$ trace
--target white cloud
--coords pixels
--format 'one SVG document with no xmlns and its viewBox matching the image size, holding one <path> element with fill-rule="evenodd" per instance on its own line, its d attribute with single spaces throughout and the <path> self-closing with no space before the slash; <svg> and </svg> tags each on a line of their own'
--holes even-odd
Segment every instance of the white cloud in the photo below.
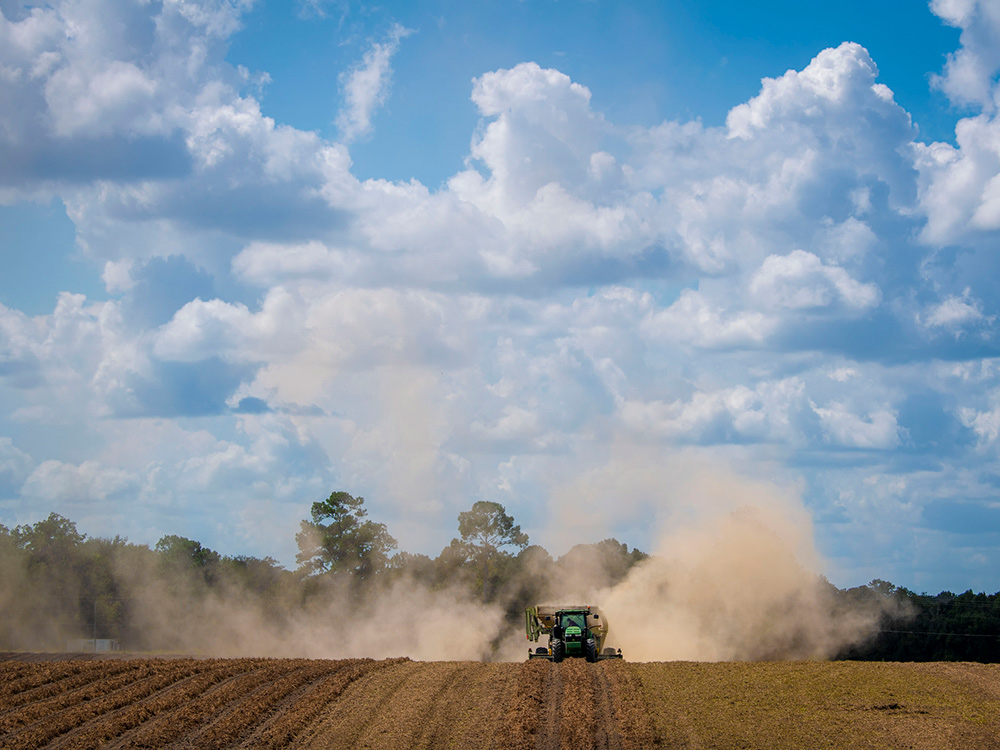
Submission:
<svg viewBox="0 0 1000 750">
<path fill-rule="evenodd" d="M 79 135 L 97 136 L 110 134 L 126 129 L 139 134 L 161 133 L 163 126 L 156 117 L 149 118 L 145 116 L 151 109 L 158 92 L 156 82 L 131 62 L 111 61 L 104 69 L 94 72 L 68 68 L 61 69 L 49 78 L 45 91 L 54 134 L 60 137 Z"/>
<path fill-rule="evenodd" d="M 856 369 L 849 367 L 842 367 L 836 369 L 829 373 L 830 378 L 838 382 L 847 382 L 858 376 L 858 373 Z"/>
<path fill-rule="evenodd" d="M 0 496 L 9 496 L 19 489 L 24 480 L 28 477 L 33 467 L 33 462 L 29 455 L 15 446 L 10 438 L 0 436 Z"/>
<path fill-rule="evenodd" d="M 961 29 L 961 49 L 948 56 L 943 75 L 934 78 L 933 82 L 957 104 L 974 106 L 980 110 L 980 114 L 959 120 L 955 130 L 957 147 L 943 143 L 917 144 L 917 165 L 920 171 L 921 202 L 929 219 L 921 237 L 929 244 L 946 244 L 964 241 L 976 244 L 984 239 L 989 243 L 1000 226 L 1000 125 L 997 118 L 1000 87 L 995 77 L 1000 67 L 1000 9 L 995 2 L 976 0 L 932 0 L 931 9 L 947 23 Z"/>
<path fill-rule="evenodd" d="M 1000 435 L 1000 407 L 985 411 L 978 411 L 974 409 L 963 407 L 959 413 L 963 424 L 975 431 L 982 443 L 989 444 L 995 443 Z"/>
<path fill-rule="evenodd" d="M 686 288 L 669 308 L 653 313 L 644 324 L 644 330 L 655 340 L 665 340 L 688 344 L 701 348 L 721 348 L 755 346 L 761 344 L 774 329 L 776 321 L 759 312 L 745 311 L 728 312 L 713 307 L 704 294 Z"/>
<path fill-rule="evenodd" d="M 948 297 L 938 304 L 930 307 L 926 313 L 918 318 L 920 323 L 927 328 L 944 328 L 960 335 L 965 328 L 973 324 L 986 320 L 982 310 L 982 302 L 971 297 L 971 292 L 967 287 L 960 296 L 954 295 Z"/>
<path fill-rule="evenodd" d="M 997 103 L 995 99 L 996 86 L 995 74 L 1000 67 L 1000 8 L 989 0 L 931 0 L 930 6 L 932 11 L 948 24 L 962 29 L 961 48 L 948 56 L 943 75 L 932 78 L 932 82 L 947 94 L 956 104 L 975 104 L 988 111 L 995 110 Z"/>
<path fill-rule="evenodd" d="M 803 71 L 790 70 L 778 79 L 764 79 L 760 94 L 749 101 L 733 108 L 727 118 L 727 135 L 730 141 L 759 144 L 756 150 L 745 149 L 745 153 L 756 153 L 761 162 L 777 175 L 776 165 L 784 161 L 785 171 L 794 164 L 788 158 L 797 154 L 802 166 L 794 167 L 791 173 L 799 183 L 814 176 L 818 167 L 827 173 L 826 180 L 847 172 L 855 178 L 876 178 L 889 186 L 891 200 L 895 206 L 905 209 L 913 200 L 912 166 L 906 154 L 915 132 L 909 116 L 894 100 L 892 92 L 883 84 L 875 82 L 877 68 L 866 50 L 855 43 L 844 43 L 838 47 L 821 51 Z M 846 186 L 844 198 L 858 209 L 859 191 L 865 183 Z M 771 150 L 770 154 L 759 147 L 766 144 Z"/>
<path fill-rule="evenodd" d="M 291 279 L 309 278 L 321 281 L 327 281 L 336 275 L 338 270 L 343 271 L 346 264 L 338 257 L 337 253 L 318 241 L 314 241 L 299 245 L 278 245 L 273 243 L 253 242 L 245 248 L 233 259 L 232 266 L 234 273 L 249 282 L 265 287 L 284 280 Z"/>
<path fill-rule="evenodd" d="M 131 174 L 176 173 L 185 156 L 174 135 L 185 127 L 197 100 L 233 71 L 218 56 L 218 41 L 235 32 L 249 3 L 219 0 L 197 3 L 166 3 L 156 7 L 100 1 L 81 4 L 64 2 L 31 11 L 18 20 L 0 17 L 0 54 L 0 100 L 6 102 L 0 115 L 0 150 L 5 156 L 7 177 L 17 176 L 24 189 L 45 181 Z"/>
<path fill-rule="evenodd" d="M 365 54 L 361 63 L 348 73 L 341 74 L 340 81 L 346 106 L 337 117 L 337 124 L 344 142 L 348 143 L 368 134 L 372 131 L 372 119 L 377 108 L 384 106 L 389 94 L 392 72 L 391 61 L 398 49 L 400 41 L 414 31 L 397 24 L 390 31 L 383 42 L 374 43 Z"/>
<path fill-rule="evenodd" d="M 23 489 L 25 495 L 49 502 L 70 500 L 79 503 L 97 502 L 107 500 L 128 490 L 137 489 L 137 478 L 120 468 L 104 466 L 98 461 L 86 461 L 78 465 L 70 464 L 55 460 L 47 460 L 38 465 L 26 480 Z"/>
<path fill-rule="evenodd" d="M 564 191 L 580 199 L 587 198 L 588 184 L 605 182 L 616 170 L 613 158 L 600 150 L 601 138 L 606 128 L 602 118 L 590 109 L 591 92 L 559 71 L 542 68 L 535 63 L 522 63 L 512 68 L 488 73 L 474 80 L 472 98 L 483 117 L 492 118 L 472 145 L 471 158 L 482 162 L 490 176 L 484 181 L 476 170 L 468 170 L 451 179 L 450 187 L 460 198 L 474 203 L 487 213 L 509 221 L 539 196 L 539 191 Z"/>
<path fill-rule="evenodd" d="M 960 120 L 956 126 L 957 148 L 945 143 L 916 144 L 917 164 L 920 171 L 920 198 L 928 220 L 921 237 L 926 243 L 936 245 L 965 241 L 974 242 L 986 233 L 1000 229 L 1000 206 L 996 199 L 996 179 L 1000 171 L 1000 121 L 985 115 Z"/>
<path fill-rule="evenodd" d="M 109 410 L 108 402 L 124 397 L 127 375 L 144 369 L 145 359 L 132 334 L 126 332 L 117 303 L 87 303 L 85 296 L 62 293 L 52 315 L 33 318 L 0 307 L 0 350 L 10 366 L 9 383 L 22 388 L 17 411 L 23 418 L 57 424 L 106 415 Z"/>
<path fill-rule="evenodd" d="M 865 49 L 856 44 L 846 43 L 838 48 L 823 50 L 803 72 L 790 70 L 781 77 L 764 79 L 761 93 L 748 102 L 734 107 L 726 118 L 730 138 L 750 139 L 758 132 L 770 129 L 775 126 L 782 129 L 801 123 L 856 111 L 866 88 L 879 99 L 885 100 L 883 89 L 873 90 L 877 68 Z"/>
<path fill-rule="evenodd" d="M 854 412 L 843 402 L 832 402 L 826 408 L 814 407 L 815 412 L 820 418 L 822 427 L 830 442 L 838 446 L 853 448 L 887 450 L 896 447 L 899 443 L 898 425 L 896 415 L 892 410 L 880 409 L 863 416 Z"/>
<path fill-rule="evenodd" d="M 660 401 L 640 402 L 634 400 L 623 402 L 620 412 L 621 420 L 631 432 L 645 438 L 665 438 L 678 444 L 693 443 L 716 444 L 750 441 L 766 441 L 787 442 L 800 446 L 809 443 L 809 408 L 804 382 L 795 377 L 779 381 L 759 383 L 752 389 L 742 385 L 713 391 L 698 390 L 688 398 L 667 403 Z"/>
<path fill-rule="evenodd" d="M 851 216 L 840 223 L 836 223 L 831 220 L 824 222 L 824 227 L 817 232 L 816 251 L 821 257 L 841 264 L 862 262 L 874 249 L 878 243 L 878 236 L 866 222 Z M 870 205 L 862 204 L 862 214 L 870 210 Z"/>
<path fill-rule="evenodd" d="M 750 281 L 750 290 L 763 306 L 783 308 L 793 310 L 812 310 L 830 307 L 838 303 L 848 310 L 866 310 L 876 305 L 880 298 L 879 288 L 873 283 L 863 284 L 853 279 L 841 268 L 824 264 L 817 256 L 802 250 L 796 250 L 785 256 L 769 255 Z"/>
</svg>

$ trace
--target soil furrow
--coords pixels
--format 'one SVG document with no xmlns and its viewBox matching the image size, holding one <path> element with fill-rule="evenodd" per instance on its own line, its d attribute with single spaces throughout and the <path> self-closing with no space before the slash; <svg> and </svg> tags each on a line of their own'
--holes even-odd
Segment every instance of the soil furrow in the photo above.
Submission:
<svg viewBox="0 0 1000 750">
<path fill-rule="evenodd" d="M 153 713 L 152 718 L 118 735 L 114 743 L 107 746 L 109 750 L 119 750 L 137 748 L 162 748 L 209 722 L 228 704 L 240 698 L 247 692 L 254 689 L 262 682 L 268 679 L 266 660 L 239 660 L 236 674 L 229 674 L 210 684 L 205 689 L 194 695 L 187 701 L 178 703 L 173 700 L 149 706 Z"/>
<path fill-rule="evenodd" d="M 303 685 L 314 681 L 330 671 L 329 662 L 309 660 L 282 660 L 283 664 L 272 667 L 272 679 L 233 705 L 227 707 L 225 712 L 199 732 L 193 734 L 180 745 L 196 747 L 229 747 L 237 744 L 254 730 L 285 697 Z"/>
<path fill-rule="evenodd" d="M 12 676 L 7 680 L 7 663 L 0 672 L 5 678 L 0 687 L 0 705 L 10 705 L 7 701 L 31 690 L 35 689 L 73 677 L 82 673 L 99 675 L 102 671 L 102 665 L 91 662 L 66 662 L 60 663 L 38 665 L 34 664 L 21 664 L 22 669 L 18 669 L 16 677 Z"/>
<path fill-rule="evenodd" d="M 59 679 L 47 681 L 43 684 L 0 698 L 0 720 L 15 708 L 31 703 L 37 703 L 54 696 L 66 696 L 76 690 L 91 684 L 98 680 L 102 681 L 135 668 L 127 662 L 116 662 L 96 669 L 82 669 Z"/>
<path fill-rule="evenodd" d="M 646 750 L 658 746 L 658 741 L 648 707 L 638 681 L 634 679 L 624 661 L 615 660 L 600 662 L 598 671 L 606 685 L 607 694 L 610 699 L 611 709 L 622 750 Z"/>
<path fill-rule="evenodd" d="M 244 743 L 244 747 L 265 750 L 283 748 L 305 733 L 325 708 L 334 704 L 347 687 L 363 676 L 406 660 L 400 659 L 376 661 L 369 659 L 357 660 L 345 660 L 331 663 L 331 669 L 337 670 L 322 681 L 303 690 L 290 705 L 259 727 Z"/>
<path fill-rule="evenodd" d="M 47 744 L 59 736 L 105 713 L 118 710 L 196 672 L 210 668 L 205 662 L 190 661 L 183 663 L 177 663 L 167 666 L 165 672 L 161 663 L 141 663 L 136 671 L 140 673 L 140 679 L 119 687 L 109 694 L 101 688 L 104 683 L 94 683 L 95 697 L 88 696 L 84 703 L 71 706 L 53 715 L 44 710 L 45 721 L 34 720 L 29 726 L 25 726 L 1 739 L 6 750 L 27 750 Z M 126 673 L 122 678 L 134 678 L 133 673 Z"/>
<path fill-rule="evenodd" d="M 548 712 L 546 703 L 547 689 L 550 685 L 554 666 L 545 660 L 531 660 L 518 665 L 513 691 L 503 709 L 503 720 L 500 731 L 491 746 L 497 750 L 533 750 L 537 747 L 542 747 L 539 741 L 539 735 Z"/>
<path fill-rule="evenodd" d="M 172 683 L 147 697 L 131 703 L 119 710 L 97 718 L 63 735 L 50 746 L 54 748 L 67 747 L 71 749 L 105 747 L 110 740 L 116 739 L 151 720 L 172 713 L 177 709 L 190 703 L 211 688 L 245 669 L 245 664 L 238 662 L 218 662 L 211 668 Z M 161 747 L 155 744 L 148 747 Z"/>
<path fill-rule="evenodd" d="M 496 732 L 499 723 L 494 706 L 500 705 L 516 674 L 513 665 L 495 664 L 460 663 L 449 679 L 438 689 L 427 707 L 422 729 L 414 743 L 414 747 L 434 749 L 444 747 L 488 747 Z"/>
<path fill-rule="evenodd" d="M 596 750 L 597 718 L 595 708 L 594 684 L 590 669 L 592 665 L 581 659 L 569 659 L 556 666 L 561 679 L 561 697 L 558 709 L 558 747 L 562 750 Z"/>
<path fill-rule="evenodd" d="M 393 698 L 383 703 L 379 710 L 374 712 L 363 733 L 358 737 L 356 747 L 383 750 L 401 750 L 405 748 L 427 748 L 425 732 L 435 702 L 454 678 L 461 666 L 456 662 L 412 663 L 407 664 L 400 686 L 393 691 Z"/>
<path fill-rule="evenodd" d="M 593 705 L 596 717 L 595 740 L 596 747 L 611 750 L 623 750 L 623 740 L 621 728 L 616 719 L 612 689 L 604 664 L 599 663 L 590 665 L 589 671 L 593 682 Z"/>
<path fill-rule="evenodd" d="M 140 662 L 131 664 L 129 669 L 108 679 L 101 679 L 99 674 L 94 674 L 94 679 L 76 690 L 33 702 L 10 712 L 0 718 L 0 733 L 9 732 L 36 722 L 44 718 L 57 715 L 79 704 L 89 702 L 125 687 L 133 682 L 151 678 L 158 673 L 156 669 L 145 663 Z M 4 737 L 0 734 L 0 741 Z"/>
<path fill-rule="evenodd" d="M 295 742 L 294 747 L 321 748 L 343 748 L 360 747 L 359 740 L 370 724 L 387 711 L 391 710 L 397 695 L 409 674 L 414 670 L 426 666 L 406 660 L 394 664 L 383 670 L 368 672 L 352 683 L 340 694 L 336 702 L 326 711 Z M 408 699 L 404 693 L 402 700 Z"/>
</svg>

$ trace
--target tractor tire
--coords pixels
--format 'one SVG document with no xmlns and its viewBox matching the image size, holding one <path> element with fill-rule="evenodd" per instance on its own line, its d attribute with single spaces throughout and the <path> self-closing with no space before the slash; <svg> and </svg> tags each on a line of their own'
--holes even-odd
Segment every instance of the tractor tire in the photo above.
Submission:
<svg viewBox="0 0 1000 750">
<path fill-rule="evenodd" d="M 586 644 L 585 653 L 586 661 L 590 663 L 594 663 L 598 661 L 598 657 L 596 643 L 592 640 L 588 640 Z"/>
<path fill-rule="evenodd" d="M 563 660 L 565 653 L 565 643 L 560 640 L 555 640 L 550 643 L 550 646 L 552 654 L 552 663 L 559 663 Z"/>
</svg>

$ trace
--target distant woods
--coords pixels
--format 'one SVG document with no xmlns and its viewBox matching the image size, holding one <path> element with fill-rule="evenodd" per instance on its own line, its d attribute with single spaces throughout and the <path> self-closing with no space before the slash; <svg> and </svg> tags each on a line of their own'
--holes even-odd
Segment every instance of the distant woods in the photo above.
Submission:
<svg viewBox="0 0 1000 750">
<path fill-rule="evenodd" d="M 124 650 L 171 650 L 169 622 L 164 622 L 163 601 L 237 602 L 279 627 L 300 612 L 313 612 L 332 601 L 361 604 L 405 580 L 428 591 L 457 592 L 469 600 L 502 608 L 508 623 L 497 623 L 500 631 L 520 629 L 524 607 L 563 595 L 566 580 L 593 590 L 615 586 L 649 555 L 611 538 L 594 543 L 578 544 L 556 559 L 528 538 L 501 504 L 481 501 L 457 516 L 457 536 L 435 557 L 401 551 L 385 525 L 367 518 L 363 498 L 337 491 L 315 504 L 296 535 L 298 567 L 290 571 L 270 557 L 226 556 L 182 536 L 166 535 L 152 548 L 120 538 L 89 538 L 78 532 L 74 522 L 54 513 L 39 522 L 0 530 L 0 650 L 64 650 L 72 639 L 116 639 Z M 831 612 L 849 609 L 881 613 L 880 629 L 869 641 L 838 654 L 838 658 L 867 660 L 1000 662 L 1000 594 L 917 594 L 878 579 L 863 587 L 841 590 L 822 579 L 816 582 L 827 591 Z"/>
<path fill-rule="evenodd" d="M 869 642 L 848 649 L 838 656 L 843 659 L 878 661 L 967 661 L 1000 664 L 1000 592 L 992 594 L 974 593 L 971 589 L 959 595 L 946 590 L 936 595 L 918 594 L 878 578 L 867 585 L 836 592 L 842 601 L 858 606 L 869 604 L 891 602 L 895 605 L 892 610 L 903 614 L 896 617 L 883 615 L 880 629 Z"/>
</svg>

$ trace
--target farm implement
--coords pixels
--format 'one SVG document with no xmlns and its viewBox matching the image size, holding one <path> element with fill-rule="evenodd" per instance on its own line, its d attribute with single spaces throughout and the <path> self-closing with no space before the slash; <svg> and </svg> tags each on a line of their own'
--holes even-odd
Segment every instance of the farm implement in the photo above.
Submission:
<svg viewBox="0 0 1000 750">
<path fill-rule="evenodd" d="M 537 643 L 541 635 L 548 635 L 548 646 L 537 646 L 534 651 L 529 650 L 529 659 L 547 659 L 558 664 L 566 657 L 584 658 L 589 662 L 610 659 L 622 659 L 621 650 L 604 646 L 609 629 L 607 620 L 596 606 L 559 606 L 538 605 L 526 608 L 525 616 L 527 640 Z"/>
</svg>

